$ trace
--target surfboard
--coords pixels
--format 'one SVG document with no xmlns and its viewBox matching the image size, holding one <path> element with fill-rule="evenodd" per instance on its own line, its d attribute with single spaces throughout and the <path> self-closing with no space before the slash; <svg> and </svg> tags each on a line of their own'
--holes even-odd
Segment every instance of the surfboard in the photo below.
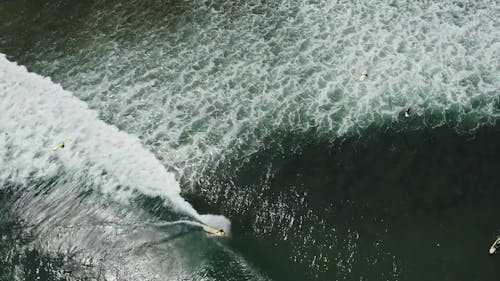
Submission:
<svg viewBox="0 0 500 281">
<path fill-rule="evenodd" d="M 225 237 L 226 236 L 225 232 L 221 229 L 217 229 L 209 226 L 203 226 L 203 230 L 208 233 L 211 234 L 221 237 Z"/>
<path fill-rule="evenodd" d="M 490 248 L 489 251 L 490 254 L 494 254 L 496 251 L 499 244 L 500 246 L 500 237 L 497 237 L 497 238 Z"/>
<path fill-rule="evenodd" d="M 54 146 L 53 151 L 55 151 L 59 149 L 63 148 L 67 145 L 67 141 L 65 140 L 60 142 Z"/>
</svg>

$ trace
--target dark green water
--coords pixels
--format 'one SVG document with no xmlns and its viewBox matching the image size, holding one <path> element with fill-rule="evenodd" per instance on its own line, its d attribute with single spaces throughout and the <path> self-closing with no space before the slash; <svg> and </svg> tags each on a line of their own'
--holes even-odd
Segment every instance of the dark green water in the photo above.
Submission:
<svg viewBox="0 0 500 281">
<path fill-rule="evenodd" d="M 296 138 L 285 139 L 279 148 L 274 147 L 258 153 L 236 171 L 229 169 L 222 179 L 212 180 L 215 184 L 204 193 L 191 195 L 194 202 L 212 202 L 209 206 L 199 203 L 210 210 L 223 210 L 233 221 L 235 235 L 229 244 L 277 280 L 498 280 L 500 273 L 497 256 L 488 255 L 489 247 L 500 231 L 497 218 L 500 208 L 498 201 L 500 194 L 498 187 L 500 158 L 499 142 L 500 130 L 499 126 L 483 128 L 472 134 L 457 134 L 453 129 L 443 128 L 394 133 L 370 128 L 361 139 L 349 139 L 331 144 L 317 143 L 311 134 L 301 138 L 299 145 Z M 272 224 L 262 224 L 257 221 L 270 212 L 275 212 L 280 219 L 272 220 Z M 329 260 L 317 262 L 322 266 L 318 269 L 310 264 L 312 257 L 321 255 Z M 305 236 L 317 241 L 308 247 L 299 249 Z M 289 227 L 288 211 L 296 220 L 293 227 Z M 296 221 L 303 218 L 302 228 Z"/>
</svg>

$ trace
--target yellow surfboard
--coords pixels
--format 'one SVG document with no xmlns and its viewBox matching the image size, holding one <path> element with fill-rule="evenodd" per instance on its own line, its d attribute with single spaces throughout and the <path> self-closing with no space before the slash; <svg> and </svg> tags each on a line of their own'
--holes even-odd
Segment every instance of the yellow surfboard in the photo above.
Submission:
<svg viewBox="0 0 500 281">
<path fill-rule="evenodd" d="M 203 226 L 203 230 L 208 233 L 211 234 L 221 237 L 226 237 L 226 232 L 225 234 L 224 230 L 215 228 L 208 226 Z"/>
<path fill-rule="evenodd" d="M 59 149 L 63 148 L 67 145 L 68 141 L 64 140 L 60 142 L 54 146 L 53 151 L 55 151 Z"/>
</svg>

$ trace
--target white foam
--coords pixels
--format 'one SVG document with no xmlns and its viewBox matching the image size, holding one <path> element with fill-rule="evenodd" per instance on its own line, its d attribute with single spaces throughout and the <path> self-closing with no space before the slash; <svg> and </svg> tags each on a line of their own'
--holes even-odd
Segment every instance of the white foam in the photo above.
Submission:
<svg viewBox="0 0 500 281">
<path fill-rule="evenodd" d="M 500 116 L 495 104 L 499 97 L 500 80 L 498 70 L 500 29 L 494 12 L 499 6 L 495 1 L 447 1 L 436 3 L 425 1 L 295 1 L 283 0 L 247 3 L 212 1 L 191 3 L 187 8 L 165 16 L 166 11 L 152 7 L 141 7 L 140 25 L 121 25 L 122 14 L 135 13 L 139 2 L 133 1 L 107 8 L 99 7 L 99 12 L 87 19 L 92 32 L 82 31 L 82 38 L 77 36 L 78 57 L 55 51 L 51 48 L 39 50 L 45 56 L 61 58 L 60 64 L 72 72 L 53 71 L 59 80 L 73 89 L 108 121 L 129 132 L 139 134 L 144 142 L 167 164 L 176 166 L 188 174 L 191 169 L 200 174 L 207 173 L 218 163 L 233 157 L 249 155 L 262 148 L 265 139 L 277 131 L 300 133 L 314 127 L 321 138 L 332 139 L 362 130 L 369 126 L 391 124 L 408 105 L 415 109 L 412 121 L 424 126 L 438 126 L 449 123 L 467 128 L 472 127 L 464 120 L 474 120 L 478 125 L 493 122 Z M 111 30 L 93 31 L 100 28 L 98 22 L 118 27 Z M 370 78 L 360 83 L 360 71 L 367 69 Z M 94 52 L 98 45 L 101 52 Z M 83 67 L 79 61 L 87 61 Z M 122 41 L 113 38 L 128 38 Z M 47 65 L 37 64 L 42 69 Z"/>
<path fill-rule="evenodd" d="M 8 61 L 4 55 L 0 54 L 0 160 L 3 168 L 0 172 L 0 179 L 24 182 L 37 177 L 43 179 L 53 176 L 58 173 L 58 169 L 62 169 L 89 182 L 95 181 L 102 191 L 125 203 L 134 192 L 152 196 L 158 196 L 169 201 L 174 208 L 181 212 L 202 220 L 197 211 L 180 196 L 180 187 L 173 174 L 166 171 L 165 167 L 148 151 L 141 144 L 136 137 L 122 132 L 98 119 L 97 114 L 88 108 L 86 104 L 47 78 L 28 72 L 24 67 Z M 55 144 L 65 139 L 70 141 L 67 146 L 56 151 L 52 149 Z M 118 185 L 124 188 L 117 189 Z"/>
</svg>

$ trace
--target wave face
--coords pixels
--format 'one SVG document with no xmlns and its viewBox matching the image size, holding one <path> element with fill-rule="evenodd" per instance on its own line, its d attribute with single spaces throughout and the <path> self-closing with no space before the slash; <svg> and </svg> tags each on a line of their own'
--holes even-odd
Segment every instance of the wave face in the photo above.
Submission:
<svg viewBox="0 0 500 281">
<path fill-rule="evenodd" d="M 39 152 L 55 144 L 40 132 L 34 151 L 22 140 L 39 133 L 22 128 L 16 140 L 3 135 L 3 141 L 12 147 L 3 165 L 16 165 L 4 178 L 26 179 L 34 175 L 51 178 L 62 167 L 73 167 L 73 172 L 89 181 L 103 193 L 116 197 L 144 194 L 166 198 L 179 195 L 180 188 L 163 166 L 179 171 L 184 193 L 198 207 L 206 211 L 227 213 L 236 224 L 236 236 L 229 247 L 240 251 L 271 276 L 315 280 L 385 279 L 396 280 L 412 273 L 415 260 L 404 260 L 404 241 L 396 239 L 398 233 L 410 241 L 416 238 L 404 232 L 404 218 L 397 217 L 384 224 L 387 213 L 407 211 L 412 219 L 424 221 L 416 209 L 390 203 L 356 184 L 358 179 L 367 186 L 375 179 L 390 186 L 376 185 L 395 202 L 407 186 L 399 184 L 411 177 L 411 164 L 396 178 L 363 177 L 366 170 L 388 174 L 374 168 L 381 166 L 379 159 L 396 162 L 413 155 L 410 144 L 429 141 L 429 135 L 442 133 L 441 127 L 451 128 L 442 140 L 449 143 L 463 135 L 454 135 L 452 131 L 474 133 L 496 123 L 499 115 L 500 79 L 500 41 L 499 4 L 495 0 L 465 1 L 293 1 L 284 0 L 258 1 L 151 1 L 146 5 L 140 1 L 89 1 L 77 4 L 62 0 L 47 2 L 41 1 L 0 4 L 0 50 L 37 73 L 52 78 L 85 103 L 73 102 L 92 109 L 92 126 L 106 127 L 98 118 L 128 134 L 113 132 L 128 140 L 134 134 L 140 140 L 129 140 L 138 156 L 120 149 L 122 143 L 106 138 L 107 133 L 92 132 L 102 142 L 110 141 L 109 149 L 119 156 L 108 162 L 99 158 L 109 147 L 95 148 L 96 144 L 79 133 L 77 145 L 85 147 L 81 155 L 67 150 L 59 151 L 53 162 L 49 153 Z M 470 210 L 459 198 L 470 190 L 468 186 L 451 187 L 456 182 L 430 177 L 442 183 L 443 193 L 428 191 L 429 200 L 405 198 L 402 202 L 435 210 L 458 201 L 460 212 L 452 213 L 461 217 Z M 418 132 L 396 145 L 390 138 L 376 143 L 386 148 L 389 158 L 374 152 L 379 146 L 362 147 L 351 143 L 370 141 L 373 129 L 397 139 L 398 133 Z M 84 128 L 88 119 L 71 115 L 72 125 L 66 124 L 52 113 L 39 124 L 55 124 L 53 128 L 40 129 L 52 135 L 60 126 Z M 132 208 L 130 223 L 157 213 L 147 199 L 144 208 Z M 20 104 L 13 97 L 1 108 L 9 111 L 10 123 Z M 477 153 L 466 140 L 450 148 Z M 368 234 L 372 225 L 364 219 L 375 212 L 375 239 Z M 467 217 L 470 224 L 492 214 L 478 212 Z M 346 170 L 324 168 L 338 165 L 337 152 L 343 157 Z M 412 118 L 405 119 L 400 113 L 410 105 L 413 111 Z M 480 223 L 481 234 L 466 236 L 473 239 L 489 234 Z M 364 69 L 370 77 L 362 83 L 358 79 Z M 418 151 L 434 151 L 432 141 Z M 484 281 L 496 273 L 490 269 L 485 271 Z M 444 227 L 438 223 L 430 223 L 424 229 Z M 452 162 L 475 163 L 449 156 Z M 489 183 L 482 194 L 494 194 Z M 420 163 L 435 162 L 430 154 Z M 118 187 L 130 180 L 134 188 Z M 160 173 L 150 178 L 149 167 Z M 158 159 L 145 152 L 141 145 L 147 147 Z M 27 129 L 35 121 L 27 119 L 24 123 Z M 319 175 L 308 169 L 318 165 Z M 444 263 L 456 269 L 463 264 Z M 462 231 L 457 222 L 448 226 Z M 33 100 L 32 106 L 39 112 L 38 103 Z M 365 198 L 379 198 L 380 204 Z M 433 243 L 431 234 L 424 242 Z M 146 173 L 140 172 L 144 160 Z M 426 275 L 414 280 L 430 279 Z M 216 271 L 227 267 L 219 264 Z M 68 138 L 64 132 L 57 137 Z M 471 145 L 486 145 L 485 141 Z"/>
</svg>

